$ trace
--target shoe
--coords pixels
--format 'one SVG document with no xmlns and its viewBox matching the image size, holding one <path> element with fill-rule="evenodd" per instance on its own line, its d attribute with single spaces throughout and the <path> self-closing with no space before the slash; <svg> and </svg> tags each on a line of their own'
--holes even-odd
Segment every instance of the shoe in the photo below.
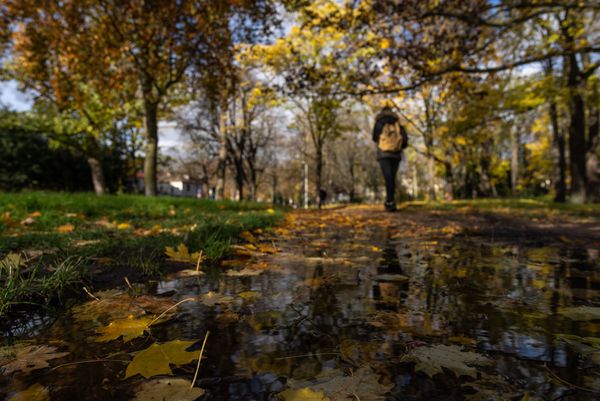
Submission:
<svg viewBox="0 0 600 401">
<path fill-rule="evenodd" d="M 393 212 L 397 211 L 395 202 L 385 202 L 384 207 L 385 205 L 385 210 L 388 212 Z"/>
</svg>

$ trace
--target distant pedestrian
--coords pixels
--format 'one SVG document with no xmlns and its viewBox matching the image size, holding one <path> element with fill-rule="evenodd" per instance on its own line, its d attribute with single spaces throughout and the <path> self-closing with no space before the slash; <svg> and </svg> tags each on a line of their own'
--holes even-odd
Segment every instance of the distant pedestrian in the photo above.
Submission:
<svg viewBox="0 0 600 401">
<path fill-rule="evenodd" d="M 390 106 L 386 105 L 376 117 L 372 137 L 373 141 L 377 144 L 377 160 L 379 161 L 385 181 L 386 191 L 386 200 L 384 205 L 386 210 L 391 212 L 396 210 L 395 197 L 395 191 L 396 177 L 400 162 L 402 158 L 402 151 L 408 146 L 408 140 L 405 128 L 400 123 L 397 114 L 393 112 Z"/>
</svg>

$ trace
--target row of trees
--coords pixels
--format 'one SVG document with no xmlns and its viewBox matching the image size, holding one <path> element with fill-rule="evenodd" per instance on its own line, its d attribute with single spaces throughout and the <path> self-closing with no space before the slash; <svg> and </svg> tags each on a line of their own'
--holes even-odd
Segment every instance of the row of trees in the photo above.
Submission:
<svg viewBox="0 0 600 401">
<path fill-rule="evenodd" d="M 107 187 L 100 155 L 107 146 L 127 146 L 135 150 L 143 135 L 145 194 L 155 195 L 159 121 L 175 121 L 187 141 L 181 164 L 224 197 L 228 170 L 232 174 L 238 198 L 256 198 L 261 183 L 286 198 L 307 199 L 306 193 L 346 193 L 352 200 L 377 192 L 380 181 L 369 138 L 373 116 L 383 99 L 393 100 L 411 136 L 403 182 L 413 196 L 454 198 L 552 192 L 558 201 L 590 202 L 600 199 L 599 151 L 600 101 L 599 93 L 600 5 L 595 0 L 565 1 L 475 0 L 471 1 L 407 0 L 403 1 L 203 0 L 106 0 L 62 1 L 6 0 L 0 8 L 5 55 L 4 72 L 36 94 L 35 122 L 57 142 L 86 154 L 97 194 Z M 115 131 L 126 139 L 117 145 Z M 314 179 L 306 181 L 306 170 Z"/>
</svg>

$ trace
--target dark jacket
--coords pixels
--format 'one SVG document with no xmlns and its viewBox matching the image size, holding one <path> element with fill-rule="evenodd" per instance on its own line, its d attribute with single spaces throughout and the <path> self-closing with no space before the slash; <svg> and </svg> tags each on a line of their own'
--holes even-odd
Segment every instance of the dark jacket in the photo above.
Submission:
<svg viewBox="0 0 600 401">
<path fill-rule="evenodd" d="M 375 123 L 372 135 L 372 138 L 375 143 L 379 143 L 379 138 L 386 124 L 393 124 L 399 120 L 398 116 L 391 110 L 384 110 L 377 115 L 375 119 Z M 377 148 L 377 160 L 385 158 L 389 158 L 402 159 L 402 150 L 397 152 L 384 152 Z M 407 134 L 405 129 L 401 124 L 401 133 L 403 142 L 402 149 L 407 148 L 408 141 Z"/>
</svg>

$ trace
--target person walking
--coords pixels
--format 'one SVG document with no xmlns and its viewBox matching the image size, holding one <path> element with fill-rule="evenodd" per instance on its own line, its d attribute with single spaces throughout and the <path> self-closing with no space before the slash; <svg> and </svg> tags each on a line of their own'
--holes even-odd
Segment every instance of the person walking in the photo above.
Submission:
<svg viewBox="0 0 600 401">
<path fill-rule="evenodd" d="M 406 130 L 400 123 L 397 114 L 393 112 L 390 106 L 386 105 L 376 117 L 372 137 L 373 141 L 377 144 L 377 159 L 381 167 L 385 182 L 386 190 L 386 200 L 384 204 L 386 211 L 392 212 L 396 210 L 395 197 L 396 177 L 400 162 L 402 158 L 402 151 L 408 146 L 408 140 Z"/>
</svg>

